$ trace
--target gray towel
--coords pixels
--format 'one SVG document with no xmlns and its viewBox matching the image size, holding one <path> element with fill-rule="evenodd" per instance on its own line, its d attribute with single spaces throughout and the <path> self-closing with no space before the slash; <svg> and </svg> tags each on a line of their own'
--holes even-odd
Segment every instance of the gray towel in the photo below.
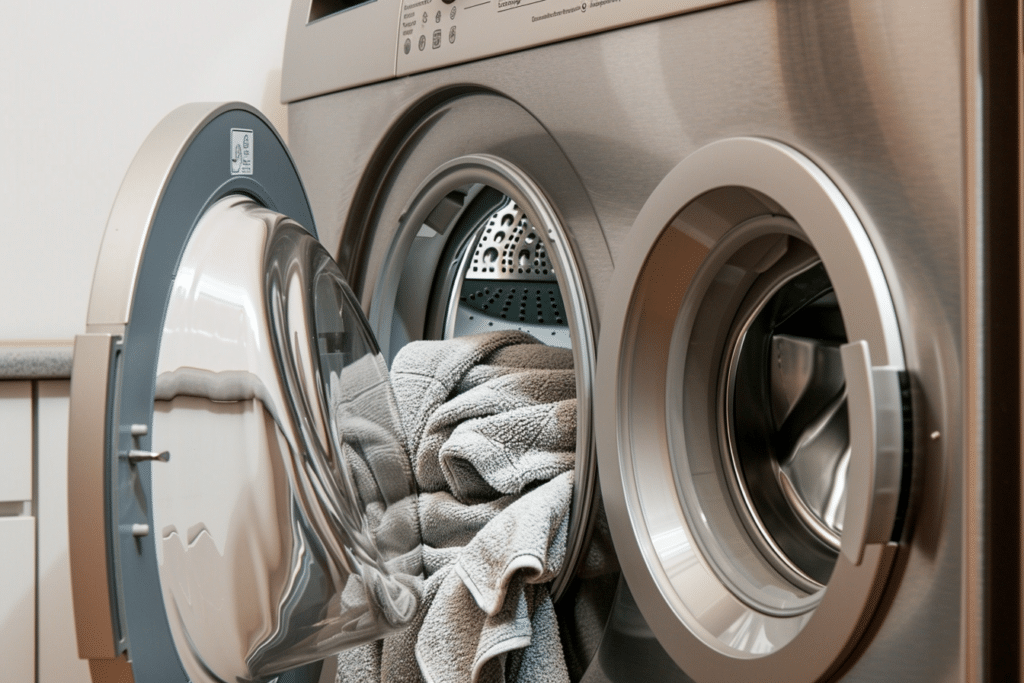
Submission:
<svg viewBox="0 0 1024 683">
<path fill-rule="evenodd" d="M 487 524 L 459 554 L 452 573 L 445 580 L 423 622 L 415 651 L 427 683 L 505 682 L 505 655 L 523 649 L 517 661 L 529 671 L 544 671 L 545 678 L 509 678 L 513 680 L 569 681 L 547 585 L 561 567 L 564 556 L 573 472 L 566 472 L 525 494 Z M 539 640 L 533 635 L 540 630 L 545 634 Z"/>
<path fill-rule="evenodd" d="M 392 381 L 415 477 L 419 486 L 419 517 L 423 536 L 424 598 L 412 625 L 405 631 L 339 655 L 338 683 L 389 681 L 434 683 L 528 681 L 563 683 L 569 680 L 547 584 L 557 573 L 564 558 L 575 454 L 576 424 L 575 378 L 570 351 L 544 346 L 521 332 L 500 332 L 440 342 L 418 342 L 405 346 L 392 363 Z"/>
<path fill-rule="evenodd" d="M 555 402 L 512 408 L 459 424 L 437 453 L 440 468 L 452 494 L 463 502 L 499 494 L 519 494 L 532 484 L 545 481 L 574 467 L 575 459 L 576 401 L 572 398 Z M 473 394 L 504 393 L 485 385 L 458 397 L 462 399 Z M 518 375 L 494 381 L 503 385 Z"/>
<path fill-rule="evenodd" d="M 542 345 L 529 335 L 516 330 L 458 338 L 442 342 L 419 342 L 407 345 L 397 355 L 392 366 L 392 382 L 407 437 L 407 447 L 421 491 L 451 490 L 451 482 L 446 479 L 439 458 L 440 451 L 457 427 L 469 420 L 492 417 L 517 409 L 551 403 L 575 397 L 575 379 L 571 365 L 571 352 Z M 531 351 L 536 354 L 537 363 L 531 363 Z M 575 440 L 575 423 L 570 437 Z"/>
</svg>

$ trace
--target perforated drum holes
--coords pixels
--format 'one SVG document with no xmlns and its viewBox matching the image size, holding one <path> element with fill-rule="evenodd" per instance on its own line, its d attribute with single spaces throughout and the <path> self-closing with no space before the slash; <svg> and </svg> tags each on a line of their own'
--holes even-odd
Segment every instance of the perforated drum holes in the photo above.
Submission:
<svg viewBox="0 0 1024 683">
<path fill-rule="evenodd" d="M 534 225 L 529 216 L 509 197 L 496 193 L 500 199 L 475 224 L 467 223 L 460 230 L 467 235 L 453 282 L 444 324 L 445 336 L 459 336 L 501 329 L 516 329 L 527 332 L 549 344 L 566 347 L 571 345 L 566 309 L 554 264 L 549 256 L 547 240 L 541 238 L 541 227 Z M 546 239 L 551 240 L 555 237 L 549 228 Z"/>
<path fill-rule="evenodd" d="M 544 281 L 556 282 L 556 275 L 543 240 L 539 239 L 536 228 L 528 217 L 513 201 L 509 201 L 492 213 L 480 230 L 476 243 L 472 250 L 472 260 L 465 276 L 466 280 L 482 279 Z"/>
<path fill-rule="evenodd" d="M 465 281 L 460 296 L 460 305 L 481 313 L 514 322 L 542 325 L 565 325 L 565 315 L 561 295 L 557 284 L 536 284 L 532 286 L 511 287 L 506 283 L 491 283 L 484 281 Z"/>
</svg>

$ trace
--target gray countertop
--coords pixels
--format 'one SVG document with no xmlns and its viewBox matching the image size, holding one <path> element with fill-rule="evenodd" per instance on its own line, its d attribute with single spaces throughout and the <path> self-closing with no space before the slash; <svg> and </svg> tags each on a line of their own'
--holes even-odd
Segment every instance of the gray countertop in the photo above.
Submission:
<svg viewBox="0 0 1024 683">
<path fill-rule="evenodd" d="M 66 379 L 70 377 L 74 344 L 72 340 L 47 340 L 43 341 L 27 340 L 16 340 L 12 341 L 0 341 L 0 380 Z"/>
</svg>

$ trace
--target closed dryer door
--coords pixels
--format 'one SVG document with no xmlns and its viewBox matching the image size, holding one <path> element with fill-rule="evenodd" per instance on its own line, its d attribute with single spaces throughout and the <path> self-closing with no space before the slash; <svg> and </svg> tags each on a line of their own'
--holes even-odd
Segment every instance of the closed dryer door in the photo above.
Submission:
<svg viewBox="0 0 1024 683">
<path fill-rule="evenodd" d="M 601 480 L 614 542 L 633 595 L 660 642 L 695 681 L 823 680 L 843 666 L 875 615 L 902 533 L 910 480 L 910 401 L 900 336 L 890 291 L 871 238 L 842 194 L 826 175 L 799 152 L 777 142 L 743 137 L 715 142 L 687 157 L 659 186 L 639 216 L 632 234 L 635 248 L 618 260 L 599 351 L 596 403 Z"/>
<path fill-rule="evenodd" d="M 72 380 L 69 496 L 73 593 L 80 656 L 89 660 L 94 681 L 316 681 L 325 656 L 405 627 L 416 611 L 421 570 L 415 490 L 386 366 L 358 304 L 333 260 L 317 241 L 306 196 L 286 147 L 264 117 L 245 105 L 196 105 L 176 109 L 153 131 L 132 163 L 110 216 L 93 283 L 87 333 L 77 338 Z"/>
</svg>

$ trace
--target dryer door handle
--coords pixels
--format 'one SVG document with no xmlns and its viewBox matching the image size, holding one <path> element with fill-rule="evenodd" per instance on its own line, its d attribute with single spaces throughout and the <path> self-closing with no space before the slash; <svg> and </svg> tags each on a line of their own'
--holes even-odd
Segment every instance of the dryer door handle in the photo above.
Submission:
<svg viewBox="0 0 1024 683">
<path fill-rule="evenodd" d="M 846 383 L 850 449 L 850 461 L 847 479 L 847 499 L 841 541 L 841 551 L 852 564 L 860 565 L 866 545 L 886 543 L 890 540 L 900 498 L 903 463 L 903 402 L 898 368 L 889 367 L 871 367 L 868 343 L 862 340 L 843 345 L 840 350 Z"/>
<path fill-rule="evenodd" d="M 107 494 L 107 456 L 110 443 L 109 423 L 107 413 L 112 391 L 111 374 L 113 367 L 116 337 L 110 334 L 87 334 L 76 337 L 71 386 L 68 455 L 69 482 L 74 484 L 68 487 L 69 541 L 72 591 L 79 657 L 91 660 L 113 660 L 119 656 L 114 611 L 115 599 L 110 578 Z"/>
</svg>

